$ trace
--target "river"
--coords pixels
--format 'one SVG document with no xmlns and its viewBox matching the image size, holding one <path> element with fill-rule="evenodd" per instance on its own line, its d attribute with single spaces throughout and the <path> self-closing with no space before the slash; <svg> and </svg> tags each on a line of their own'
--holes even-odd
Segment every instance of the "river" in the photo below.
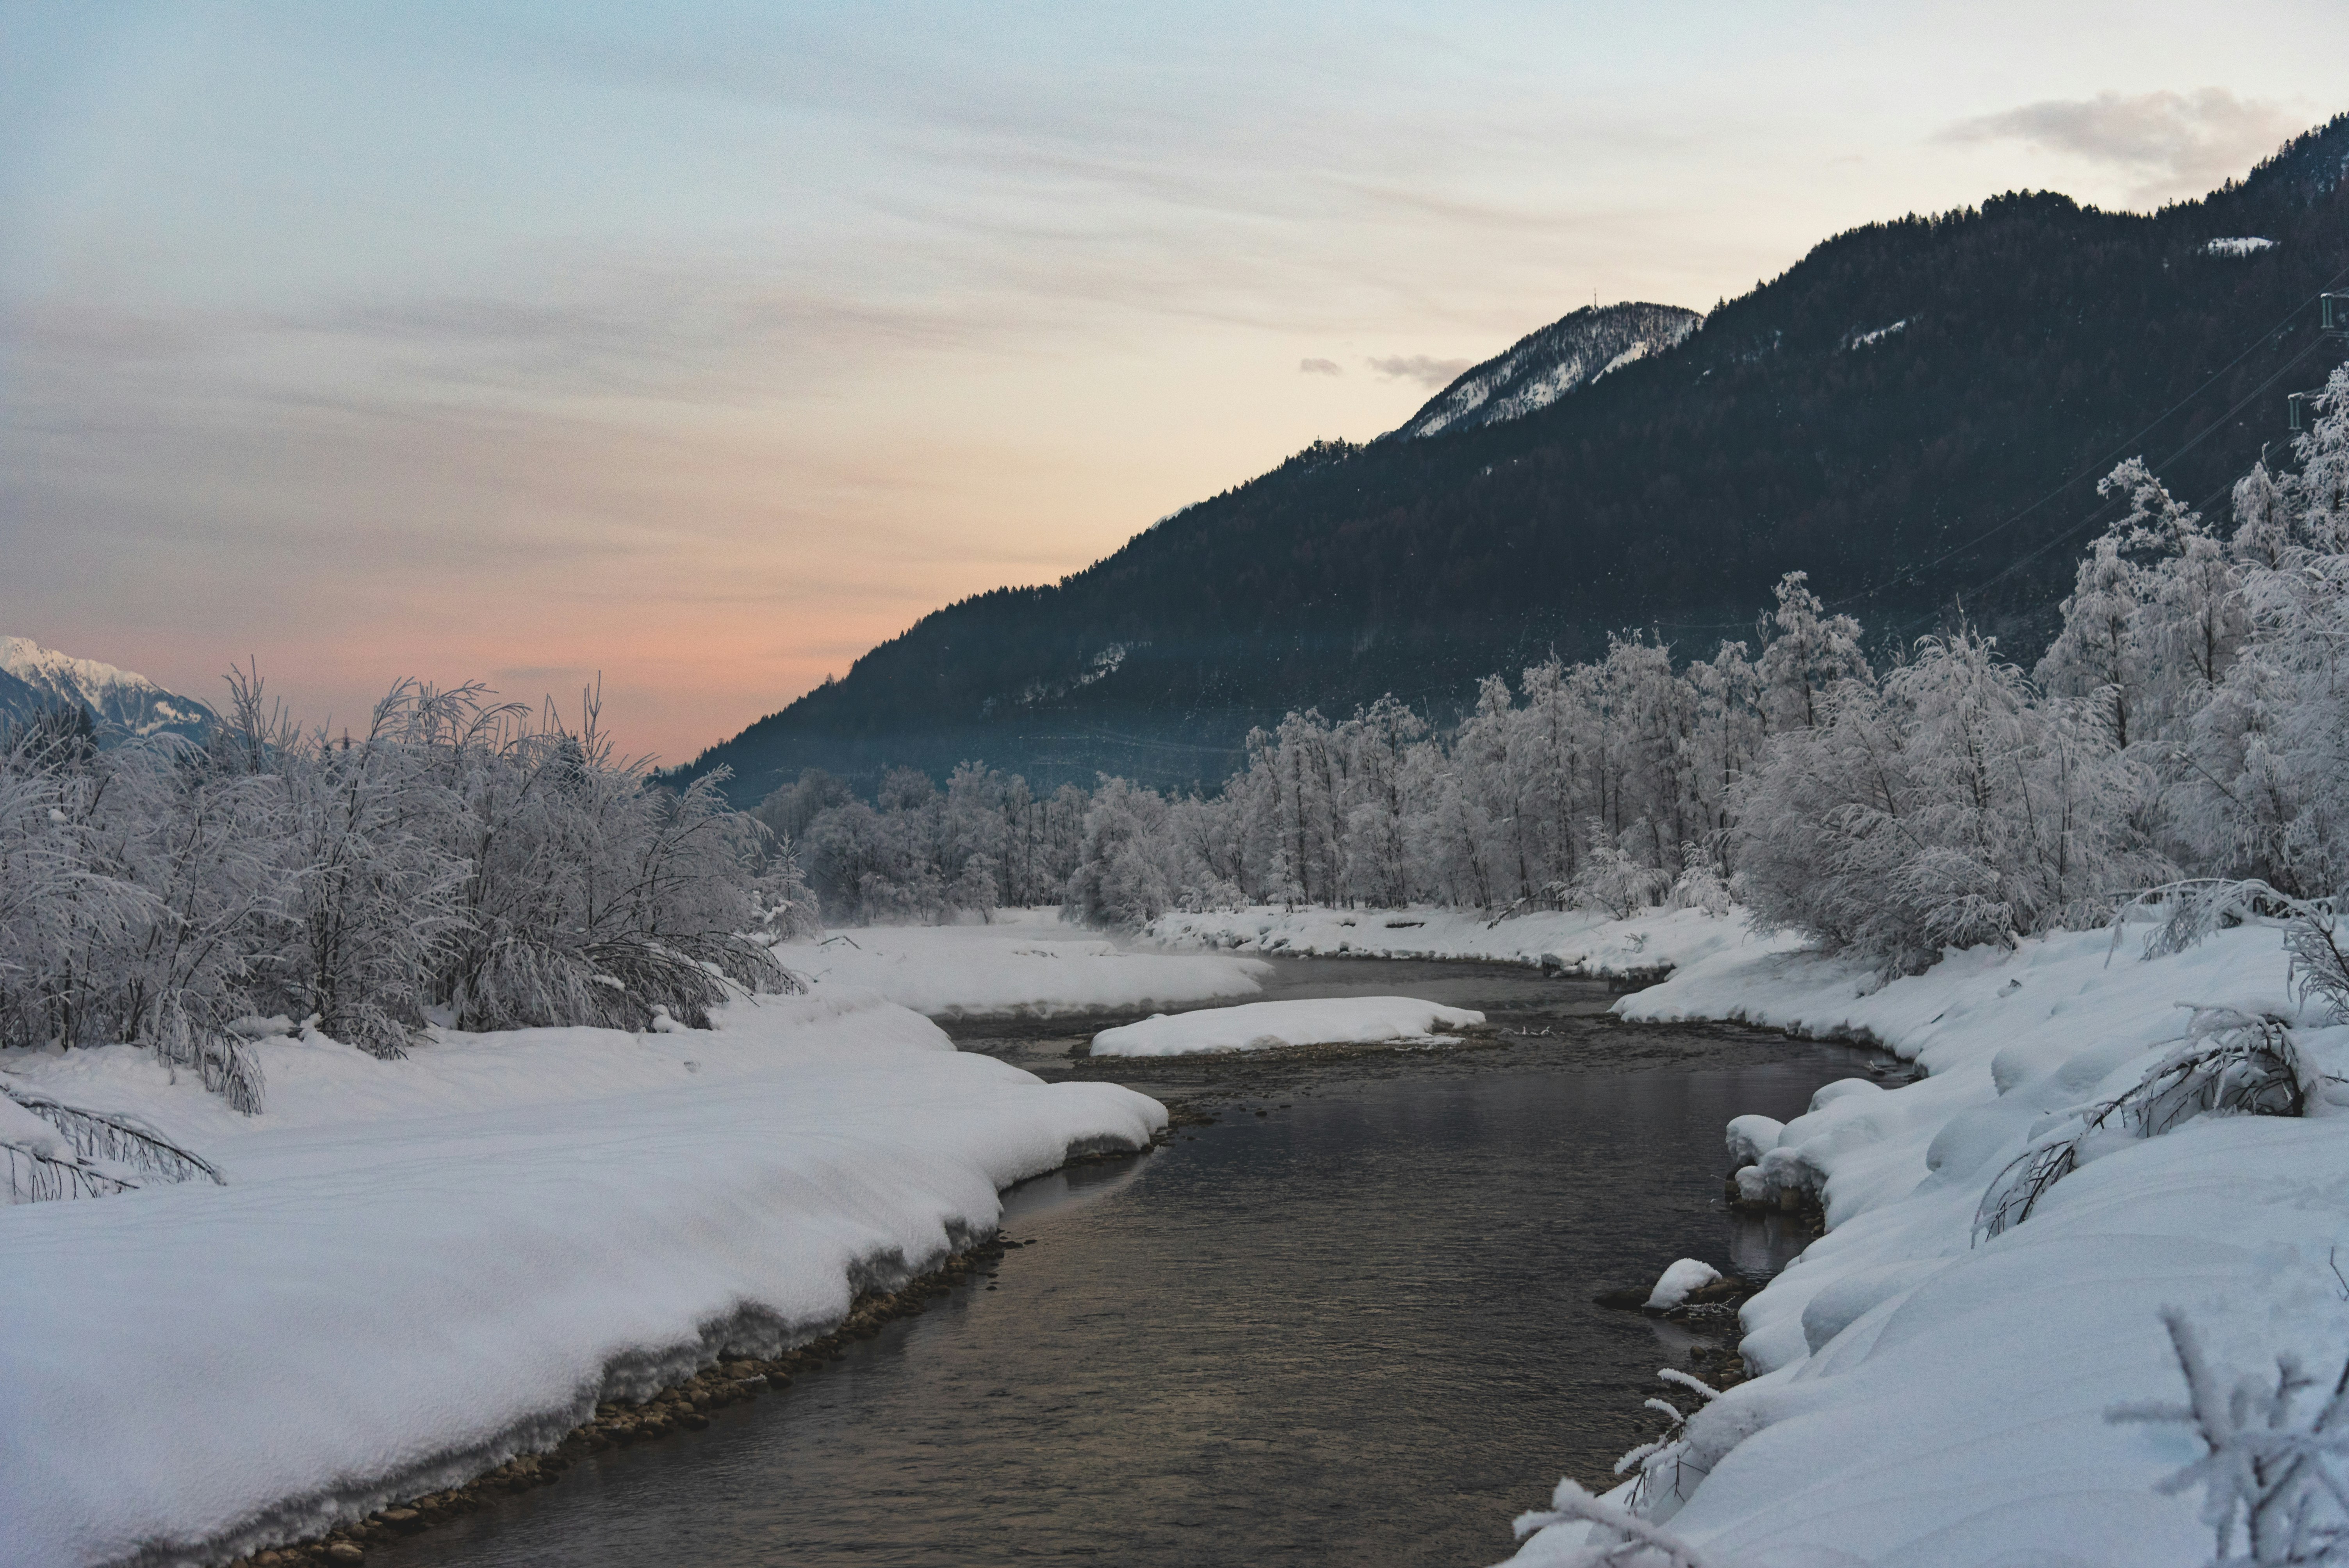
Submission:
<svg viewBox="0 0 2349 1568">
<path fill-rule="evenodd" d="M 1641 1284 L 1684 1254 L 1757 1276 L 1782 1267 L 1802 1243 L 1787 1222 L 1732 1217 L 1722 1205 L 1723 1123 L 1740 1112 L 1797 1115 L 1817 1086 L 1883 1062 L 1860 1049 L 1717 1027 L 1630 1027 L 1606 1016 L 1606 987 L 1503 966 L 1350 960 L 1281 960 L 1268 995 L 1402 994 L 1485 1009 L 1502 1032 L 1473 1048 L 1272 1061 L 1228 1057 L 1092 1063 L 1068 1053 L 1112 1018 L 947 1024 L 960 1042 L 1054 1076 L 1108 1076 L 1216 1117 L 1152 1153 L 1070 1169 L 1011 1191 L 1003 1233 L 1022 1243 L 994 1270 L 786 1390 L 716 1414 L 709 1429 L 590 1457 L 561 1481 L 367 1554 L 377 1568 L 732 1568 L 787 1564 L 987 1564 L 1061 1560 L 1134 1564 L 1477 1564 L 1506 1557 L 1514 1515 L 1542 1504 L 1560 1473 L 1600 1486 L 1617 1455 L 1654 1428 L 1640 1408 L 1661 1365 L 1687 1365 L 1693 1340 L 1677 1326 L 1591 1304 L 1596 1290 Z"/>
</svg>

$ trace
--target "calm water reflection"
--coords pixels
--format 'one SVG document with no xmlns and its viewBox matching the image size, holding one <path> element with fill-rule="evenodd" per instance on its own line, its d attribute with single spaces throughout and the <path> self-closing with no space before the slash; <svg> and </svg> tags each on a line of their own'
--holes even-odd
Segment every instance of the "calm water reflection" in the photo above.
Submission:
<svg viewBox="0 0 2349 1568">
<path fill-rule="evenodd" d="M 990 1564 L 1070 1558 L 1133 1564 L 1474 1564 L 1507 1555 L 1510 1521 L 1567 1472 L 1595 1481 L 1648 1425 L 1639 1409 L 1659 1366 L 1686 1358 L 1678 1330 L 1588 1304 L 1594 1289 L 1645 1281 L 1682 1254 L 1767 1273 L 1791 1254 L 1792 1241 L 1728 1217 L 1720 1206 L 1723 1122 L 1744 1110 L 1795 1115 L 1818 1084 L 1858 1070 L 1859 1052 L 1757 1035 L 1626 1033 L 1592 1017 L 1603 995 L 1518 974 L 1500 1016 L 1531 1031 L 1550 1014 L 1577 1020 L 1576 1040 L 1492 1053 L 1467 1068 L 1310 1082 L 1262 1093 L 1158 1153 L 1044 1179 L 1012 1192 L 1007 1234 L 1041 1243 L 1009 1253 L 991 1291 L 970 1285 L 784 1393 L 717 1414 L 708 1432 L 597 1456 L 555 1485 L 368 1556 L 380 1568 L 463 1565 Z"/>
</svg>

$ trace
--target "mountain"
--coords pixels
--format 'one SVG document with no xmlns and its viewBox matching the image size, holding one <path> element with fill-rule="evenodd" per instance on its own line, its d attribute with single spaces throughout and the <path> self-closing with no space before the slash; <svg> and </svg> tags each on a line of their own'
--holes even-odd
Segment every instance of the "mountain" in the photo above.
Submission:
<svg viewBox="0 0 2349 1568">
<path fill-rule="evenodd" d="M 140 675 L 48 649 L 25 637 L 0 636 L 0 727 L 26 721 L 59 708 L 86 710 L 97 725 L 101 739 L 171 732 L 195 736 L 217 721 L 214 713 L 202 703 L 169 691 Z"/>
<path fill-rule="evenodd" d="M 1609 632 L 1640 628 L 1702 657 L 1722 638 L 1749 637 L 1780 573 L 1806 569 L 1816 590 L 1885 641 L 1913 639 L 1958 606 L 2026 660 L 2043 645 L 2081 548 L 2107 517 L 2094 486 L 2119 458 L 2141 453 L 2185 500 L 2222 511 L 2231 480 L 2286 438 L 2286 395 L 2320 385 L 2339 345 L 2320 339 L 2314 295 L 2349 280 L 2349 116 L 2341 117 L 2208 197 L 2144 214 L 2104 212 L 2050 192 L 2007 194 L 1960 211 L 1870 224 L 1827 239 L 1784 273 L 1711 312 L 1697 329 L 1514 418 L 1365 445 L 1320 441 L 1269 472 L 1162 521 L 1098 563 L 1048 586 L 995 589 L 936 612 L 832 681 L 698 757 L 680 777 L 728 764 L 746 801 L 818 765 L 869 789 L 886 764 L 940 771 L 976 758 L 1048 784 L 1110 770 L 1165 786 L 1222 779 L 1247 728 L 1296 706 L 1340 714 L 1391 690 L 1444 722 L 1475 700 L 1476 678 L 1557 654 L 1575 659 L 1603 651 Z"/>
<path fill-rule="evenodd" d="M 1407 439 L 1482 428 L 1532 414 L 1609 373 L 1649 355 L 1678 345 L 1702 319 L 1696 312 L 1669 305 L 1623 304 L 1601 307 L 1584 307 L 1519 340 L 1503 354 L 1464 373 L 1387 438 Z"/>
</svg>

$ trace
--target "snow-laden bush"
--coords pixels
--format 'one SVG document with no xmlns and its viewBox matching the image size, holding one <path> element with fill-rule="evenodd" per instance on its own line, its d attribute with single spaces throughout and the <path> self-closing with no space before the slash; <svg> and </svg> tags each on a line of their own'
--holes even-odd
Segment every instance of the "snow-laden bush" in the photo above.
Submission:
<svg viewBox="0 0 2349 1568">
<path fill-rule="evenodd" d="M 489 702 L 482 688 L 398 685 L 357 734 L 303 729 L 266 703 L 256 675 L 233 676 L 227 718 L 204 746 L 165 736 L 100 748 L 86 716 L 55 714 L 0 734 L 0 1048 L 139 1043 L 250 1113 L 265 1093 L 249 1043 L 254 1018 L 289 1017 L 381 1057 L 398 1057 L 437 1007 L 470 1029 L 561 1023 L 647 1027 L 659 1013 L 695 1024 L 730 990 L 793 988 L 771 945 L 811 924 L 813 904 L 788 850 L 751 819 L 726 808 L 714 778 L 673 794 L 615 755 L 590 695 L 578 727 Z M 98 1177 L 65 1179 L 51 1158 L 34 1186 L 104 1185 Z M 17 1139 L 13 1170 L 38 1165 Z"/>
<path fill-rule="evenodd" d="M 1823 702 L 1818 726 L 1779 736 L 1736 789 L 1740 872 L 1756 917 L 1767 925 L 1794 929 L 1898 971 L 1920 970 L 1950 947 L 2013 943 L 2017 936 L 2057 925 L 2102 923 L 2109 891 L 2157 880 L 2168 870 L 2134 824 L 2144 778 L 2124 756 L 2103 745 L 2088 710 L 2074 702 L 2046 699 L 1978 633 L 1966 630 L 1920 642 L 1918 656 L 1875 684 L 1848 679 Z"/>
</svg>

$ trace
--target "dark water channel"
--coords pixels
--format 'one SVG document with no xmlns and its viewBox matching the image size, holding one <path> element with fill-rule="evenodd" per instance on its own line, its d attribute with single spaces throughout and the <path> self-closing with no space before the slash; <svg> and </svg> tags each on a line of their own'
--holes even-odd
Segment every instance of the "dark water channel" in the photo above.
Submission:
<svg viewBox="0 0 2349 1568">
<path fill-rule="evenodd" d="M 1756 1275 L 1783 1265 L 1800 1238 L 1722 1207 L 1722 1124 L 1746 1110 L 1790 1118 L 1821 1083 L 1866 1070 L 1867 1052 L 1718 1028 L 1632 1028 L 1607 1020 L 1605 987 L 1498 966 L 1297 959 L 1281 963 L 1272 995 L 1402 993 L 1484 1009 L 1503 1030 L 1488 1047 L 1312 1061 L 1071 1061 L 1069 1049 L 1107 1022 L 947 1025 L 962 1042 L 1057 1076 L 1110 1077 L 1219 1117 L 1153 1153 L 1041 1178 L 1010 1192 L 1005 1234 L 1025 1242 L 998 1269 L 782 1392 L 716 1414 L 709 1430 L 594 1456 L 551 1486 L 368 1555 L 377 1568 L 821 1564 L 988 1564 L 1064 1559 L 1133 1564 L 1478 1564 L 1507 1556 L 1513 1516 L 1543 1501 L 1560 1473 L 1596 1482 L 1651 1423 L 1640 1408 L 1661 1366 L 1689 1364 L 1685 1330 L 1590 1304 L 1595 1290 L 1646 1282 L 1683 1254 Z"/>
</svg>

